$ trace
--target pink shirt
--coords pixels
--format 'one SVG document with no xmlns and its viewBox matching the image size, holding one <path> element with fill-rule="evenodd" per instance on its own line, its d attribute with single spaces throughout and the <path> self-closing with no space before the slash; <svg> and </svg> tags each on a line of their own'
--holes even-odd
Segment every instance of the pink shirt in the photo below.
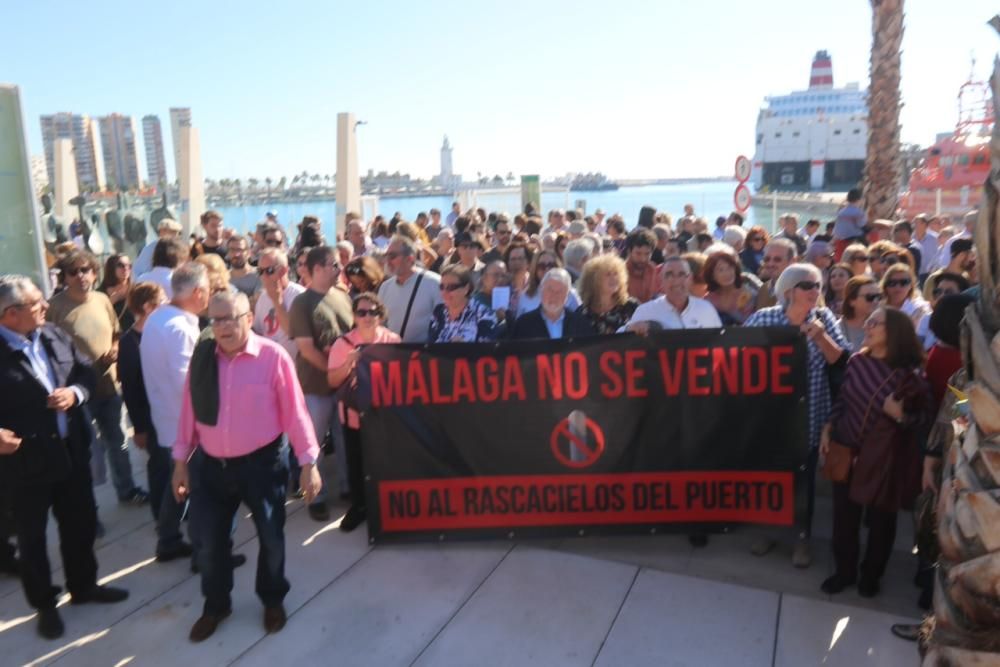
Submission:
<svg viewBox="0 0 1000 667">
<path fill-rule="evenodd" d="M 186 461 L 198 445 L 210 456 L 217 458 L 232 458 L 247 455 L 273 441 L 283 433 L 287 434 L 300 464 L 314 463 L 319 455 L 319 448 L 292 360 L 286 351 L 278 344 L 259 336 L 251 331 L 245 348 L 231 359 L 217 349 L 220 401 L 217 425 L 211 426 L 196 421 L 193 411 L 190 388 L 190 372 L 185 382 L 177 439 L 173 446 L 173 459 Z"/>
<path fill-rule="evenodd" d="M 328 371 L 341 367 L 345 362 L 348 354 L 362 343 L 357 329 L 354 329 L 336 340 L 331 348 L 328 358 Z M 402 340 L 396 333 L 382 326 L 378 326 L 373 344 L 392 343 L 398 343 Z M 360 429 L 360 415 L 353 409 L 346 410 L 341 402 L 339 407 L 342 422 L 347 424 L 348 428 L 355 429 Z"/>
</svg>

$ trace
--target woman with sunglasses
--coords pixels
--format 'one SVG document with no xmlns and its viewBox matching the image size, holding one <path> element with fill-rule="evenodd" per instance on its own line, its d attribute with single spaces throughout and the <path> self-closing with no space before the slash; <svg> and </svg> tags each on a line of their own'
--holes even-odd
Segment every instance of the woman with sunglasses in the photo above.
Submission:
<svg viewBox="0 0 1000 667">
<path fill-rule="evenodd" d="M 856 276 L 867 275 L 869 272 L 868 255 L 868 248 L 864 245 L 857 242 L 846 247 L 841 258 L 841 263 L 848 265 L 851 269 L 852 275 Z"/>
<path fill-rule="evenodd" d="M 822 583 L 821 590 L 827 594 L 835 594 L 856 583 L 861 597 L 874 597 L 879 591 L 879 583 L 893 550 L 898 510 L 912 508 L 921 484 L 921 459 L 920 434 L 930 421 L 932 400 L 928 383 L 920 370 L 925 356 L 909 317 L 897 308 L 881 306 L 866 320 L 864 346 L 847 364 L 843 386 L 822 433 L 821 452 L 825 456 L 829 453 L 831 439 L 850 448 L 854 454 L 847 482 L 833 482 L 833 549 L 836 572 Z M 866 550 L 859 569 L 859 532 L 863 516 L 869 529 Z"/>
<path fill-rule="evenodd" d="M 329 351 L 327 379 L 331 387 L 339 390 L 342 396 L 348 394 L 356 383 L 355 368 L 363 347 L 371 344 L 400 343 L 400 337 L 382 325 L 386 317 L 385 305 L 374 292 L 363 292 L 353 298 L 354 328 L 336 340 Z M 340 530 L 350 532 L 366 520 L 365 482 L 364 478 L 359 414 L 355 408 L 346 406 L 342 400 L 339 405 L 344 431 L 351 505 L 340 524 Z"/>
<path fill-rule="evenodd" d="M 528 282 L 525 288 L 518 294 L 516 304 L 516 317 L 536 309 L 541 305 L 540 283 L 546 272 L 554 268 L 563 268 L 563 264 L 554 251 L 550 250 L 543 250 L 534 255 L 528 277 Z M 567 302 L 566 307 L 574 311 L 581 305 L 579 297 L 575 289 L 571 289 Z"/>
<path fill-rule="evenodd" d="M 847 342 L 849 351 L 853 353 L 860 351 L 864 338 L 864 323 L 878 306 L 882 299 L 881 289 L 875 279 L 867 275 L 853 277 L 848 280 L 844 292 L 844 298 L 841 317 L 837 322 L 843 336 Z"/>
<path fill-rule="evenodd" d="M 881 280 L 884 301 L 887 305 L 900 310 L 910 318 L 915 329 L 919 328 L 922 320 L 930 314 L 931 306 L 925 301 L 917 288 L 917 282 L 913 270 L 905 262 L 888 266 Z"/>
<path fill-rule="evenodd" d="M 811 564 L 810 535 L 815 502 L 815 476 L 821 432 L 829 417 L 831 402 L 830 383 L 828 377 L 828 367 L 838 364 L 847 353 L 848 343 L 844 338 L 833 314 L 828 308 L 819 305 L 822 285 L 821 271 L 812 264 L 797 263 L 789 266 L 780 274 L 775 284 L 775 295 L 778 300 L 778 305 L 757 311 L 746 321 L 745 326 L 793 326 L 798 328 L 806 339 L 807 349 L 808 437 L 809 452 L 806 462 L 806 471 L 808 502 L 806 522 L 793 551 L 792 562 L 795 567 L 804 568 Z M 751 550 L 754 555 L 764 555 L 774 547 L 775 541 L 764 538 L 754 543 Z"/>
<path fill-rule="evenodd" d="M 739 257 L 745 272 L 754 274 L 758 274 L 763 259 L 765 247 L 770 238 L 766 230 L 760 226 L 753 226 L 748 232 L 745 241 L 744 248 L 739 252 Z"/>
<path fill-rule="evenodd" d="M 444 268 L 441 275 L 440 289 L 443 302 L 434 308 L 429 328 L 428 343 L 467 342 L 494 341 L 498 336 L 497 318 L 490 308 L 471 298 L 474 288 L 472 272 L 462 264 L 453 264 Z"/>
<path fill-rule="evenodd" d="M 365 292 L 377 292 L 384 279 L 384 273 L 376 260 L 368 256 L 355 258 L 347 263 L 344 270 L 349 286 L 349 295 L 353 297 Z"/>
<path fill-rule="evenodd" d="M 925 286 L 930 289 L 930 298 L 929 302 L 932 312 L 932 316 L 924 317 L 917 327 L 917 335 L 924 345 L 924 349 L 929 352 L 938 340 L 933 330 L 932 318 L 938 304 L 944 297 L 960 294 L 971 287 L 968 280 L 960 274 L 946 272 L 942 272 L 928 278 L 929 284 Z"/>
<path fill-rule="evenodd" d="M 109 256 L 105 263 L 103 277 L 101 282 L 97 289 L 108 297 L 111 302 L 120 323 L 121 331 L 127 331 L 136 320 L 127 306 L 127 297 L 133 281 L 132 262 L 126 254 L 120 253 Z"/>
</svg>

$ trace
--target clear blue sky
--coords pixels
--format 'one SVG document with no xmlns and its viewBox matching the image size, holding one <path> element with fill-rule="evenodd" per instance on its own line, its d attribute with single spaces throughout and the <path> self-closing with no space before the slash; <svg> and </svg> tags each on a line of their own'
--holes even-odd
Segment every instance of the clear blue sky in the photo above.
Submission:
<svg viewBox="0 0 1000 667">
<path fill-rule="evenodd" d="M 161 116 L 170 175 L 174 179 L 167 108 L 189 105 L 201 134 L 204 174 L 211 177 L 286 177 L 302 171 L 334 173 L 337 112 L 350 110 L 370 124 L 358 129 L 361 170 L 399 170 L 426 177 L 437 172 L 441 136 L 448 134 L 455 148 L 455 170 L 466 176 L 512 172 L 551 175 L 599 169 L 615 178 L 728 174 L 736 154 L 753 152 L 755 117 L 764 96 L 806 87 L 813 52 L 826 48 L 833 57 L 835 84 L 867 80 L 871 7 L 867 0 L 817 2 L 797 0 L 616 1 L 400 2 L 268 1 L 68 2 L 3 2 L 4 39 L 0 41 L 0 79 L 21 85 L 32 153 L 42 154 L 38 115 L 60 111 L 101 115 L 111 112 Z M 956 90 L 969 74 L 971 52 L 978 57 L 977 73 L 985 79 L 1000 42 L 985 21 L 1000 8 L 994 0 L 908 0 L 903 60 L 903 140 L 926 144 L 954 126 Z"/>
</svg>

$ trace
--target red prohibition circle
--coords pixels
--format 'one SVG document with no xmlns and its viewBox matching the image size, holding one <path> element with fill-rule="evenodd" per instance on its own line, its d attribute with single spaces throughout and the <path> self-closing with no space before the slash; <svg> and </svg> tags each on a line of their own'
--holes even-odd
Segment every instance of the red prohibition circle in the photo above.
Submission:
<svg viewBox="0 0 1000 667">
<path fill-rule="evenodd" d="M 592 450 L 586 442 L 581 440 L 570 431 L 569 418 L 560 421 L 554 429 L 550 437 L 550 446 L 553 454 L 558 461 L 565 466 L 577 469 L 589 467 L 599 459 L 605 448 L 605 440 L 603 432 L 599 426 L 590 418 L 585 418 L 585 424 L 588 431 L 594 435 L 594 445 Z M 586 455 L 583 460 L 573 461 L 567 453 L 573 444 Z M 563 452 L 564 446 L 567 452 Z"/>
</svg>

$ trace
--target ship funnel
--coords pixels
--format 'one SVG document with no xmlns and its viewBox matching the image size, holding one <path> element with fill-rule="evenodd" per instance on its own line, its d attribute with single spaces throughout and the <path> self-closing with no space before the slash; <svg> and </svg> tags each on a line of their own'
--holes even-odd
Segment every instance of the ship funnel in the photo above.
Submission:
<svg viewBox="0 0 1000 667">
<path fill-rule="evenodd" d="M 811 69 L 809 89 L 831 89 L 833 85 L 832 60 L 827 51 L 821 50 L 815 54 Z"/>
</svg>

